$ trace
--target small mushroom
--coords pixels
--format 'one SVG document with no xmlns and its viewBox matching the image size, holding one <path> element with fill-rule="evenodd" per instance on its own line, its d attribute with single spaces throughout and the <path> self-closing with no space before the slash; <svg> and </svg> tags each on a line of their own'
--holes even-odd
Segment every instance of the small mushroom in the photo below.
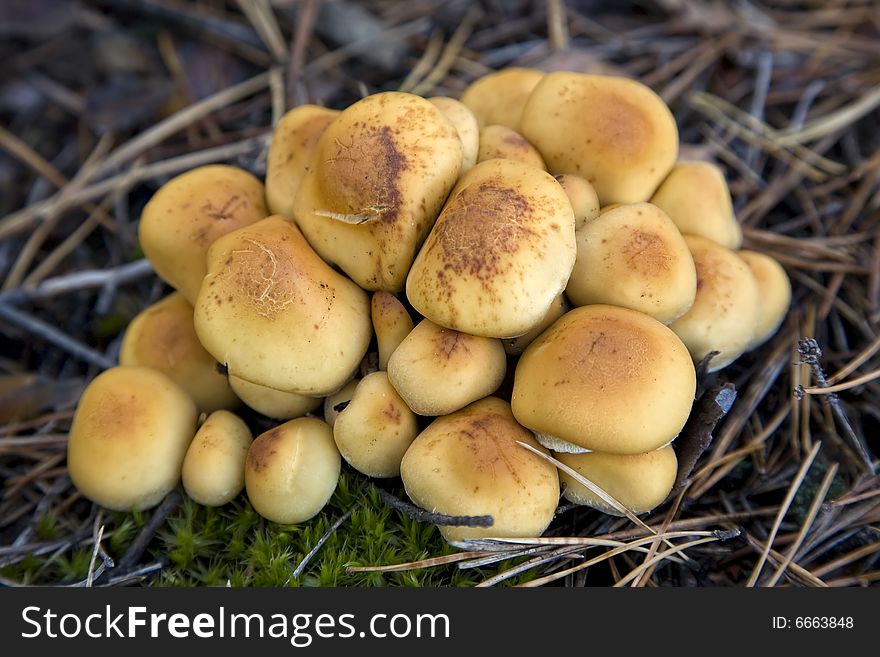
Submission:
<svg viewBox="0 0 880 657">
<path fill-rule="evenodd" d="M 522 110 L 531 92 L 545 75 L 541 70 L 519 67 L 508 67 L 483 76 L 477 79 L 466 88 L 461 97 L 461 102 L 469 108 L 476 118 L 480 128 L 489 125 L 501 125 L 519 131 Z"/>
<path fill-rule="evenodd" d="M 247 171 L 227 165 L 208 165 L 193 169 L 174 178 L 161 187 L 144 207 L 139 224 L 139 238 L 142 249 L 160 278 L 179 291 L 190 304 L 194 304 L 202 281 L 206 273 L 205 258 L 210 245 L 221 236 L 265 218 L 268 213 L 264 197 L 264 184 Z"/>
<path fill-rule="evenodd" d="M 372 477 L 383 478 L 399 476 L 401 459 L 419 431 L 416 415 L 411 411 L 389 382 L 387 372 L 378 371 L 367 375 L 358 383 L 350 402 L 338 415 L 333 426 L 333 437 L 342 456 L 357 471 Z"/>
<path fill-rule="evenodd" d="M 232 389 L 241 400 L 250 408 L 268 417 L 281 420 L 285 420 L 303 416 L 321 406 L 323 401 L 321 397 L 313 397 L 291 392 L 284 391 L 253 383 L 234 375 L 229 375 L 229 382 Z"/>
<path fill-rule="evenodd" d="M 784 268 L 776 259 L 763 253 L 747 250 L 740 250 L 736 254 L 746 262 L 755 278 L 758 286 L 760 301 L 760 312 L 756 331 L 746 350 L 755 349 L 775 334 L 785 317 L 791 302 L 792 291 L 789 278 Z"/>
<path fill-rule="evenodd" d="M 323 412 L 325 421 L 333 428 L 340 412 L 350 403 L 360 379 L 361 378 L 354 378 L 344 386 L 340 390 L 325 397 L 323 404 Z"/>
<path fill-rule="evenodd" d="M 67 462 L 71 480 L 82 495 L 103 507 L 114 510 L 138 510 L 155 506 L 180 483 L 182 464 L 188 447 L 196 432 L 197 409 L 189 395 L 165 374 L 147 367 L 120 366 L 106 370 L 90 382 L 79 401 L 72 421 L 67 448 Z"/>
<path fill-rule="evenodd" d="M 371 314 L 373 326 L 377 341 L 380 370 L 387 370 L 387 363 L 392 353 L 413 329 L 414 323 L 402 303 L 391 293 L 384 291 L 378 291 L 373 294 L 371 302 Z"/>
<path fill-rule="evenodd" d="M 476 164 L 479 147 L 479 127 L 475 116 L 464 104 L 457 100 L 451 98 L 438 96 L 427 99 L 441 110 L 446 117 L 455 127 L 462 144 L 462 161 L 461 174 L 465 173 Z"/>
<path fill-rule="evenodd" d="M 242 419 L 229 411 L 221 410 L 211 414 L 197 431 L 186 453 L 182 468 L 182 483 L 188 496 L 196 502 L 206 506 L 222 506 L 236 497 L 244 487 L 244 474 L 246 457 L 253 438 L 249 429 Z"/>
<path fill-rule="evenodd" d="M 502 343 L 499 339 L 475 336 L 442 327 L 426 319 L 420 322 L 393 353 L 388 362 L 388 378 L 395 389 L 415 413 L 425 416 L 435 416 L 448 414 L 491 394 L 501 385 L 506 371 L 506 358 Z"/>
<path fill-rule="evenodd" d="M 336 488 L 341 470 L 341 457 L 333 439 L 333 431 L 327 423 L 314 418 L 296 418 L 258 436 L 251 445 L 247 455 L 245 471 L 245 484 L 248 497 L 255 510 L 266 519 L 276 523 L 291 524 L 305 522 L 319 513 L 329 500 Z"/>
<path fill-rule="evenodd" d="M 489 397 L 478 401 L 455 413 L 438 418 L 419 434 L 404 456 L 401 465 L 401 475 L 407 494 L 418 506 L 437 513 L 454 516 L 492 515 L 493 523 L 490 527 L 440 526 L 439 531 L 447 541 L 492 537 L 539 537 L 552 520 L 558 503 L 560 491 L 557 470 L 552 464 L 518 444 L 522 442 L 545 453 L 530 432 L 516 422 L 507 403 L 495 397 Z"/>
<path fill-rule="evenodd" d="M 564 294 L 560 293 L 551 305 L 547 313 L 540 323 L 524 334 L 515 338 L 511 338 L 503 340 L 504 349 L 508 356 L 517 356 L 521 355 L 528 345 L 532 342 L 545 330 L 572 308 Z"/>
<path fill-rule="evenodd" d="M 512 129 L 499 125 L 487 125 L 479 132 L 479 150 L 477 160 L 479 162 L 495 158 L 515 160 L 546 171 L 544 162 L 539 152 L 521 135 Z"/>
<path fill-rule="evenodd" d="M 555 177 L 566 193 L 574 211 L 576 231 L 582 229 L 585 225 L 599 216 L 600 212 L 600 203 L 594 187 L 583 177 L 572 174 L 560 174 Z"/>
</svg>

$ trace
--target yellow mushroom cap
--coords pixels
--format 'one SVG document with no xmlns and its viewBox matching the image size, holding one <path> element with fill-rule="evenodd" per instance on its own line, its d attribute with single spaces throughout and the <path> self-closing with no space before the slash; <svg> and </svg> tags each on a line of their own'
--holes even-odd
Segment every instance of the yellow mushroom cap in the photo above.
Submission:
<svg viewBox="0 0 880 657">
<path fill-rule="evenodd" d="M 547 313 L 540 323 L 526 333 L 520 336 L 503 340 L 504 350 L 510 356 L 518 356 L 545 330 L 564 314 L 572 308 L 564 294 L 560 293 L 551 305 Z"/>
<path fill-rule="evenodd" d="M 784 319 L 790 305 L 792 292 L 789 278 L 785 270 L 777 260 L 766 254 L 748 250 L 740 250 L 736 254 L 746 262 L 755 278 L 758 286 L 760 301 L 760 311 L 757 328 L 754 336 L 748 345 L 747 350 L 753 349 L 762 344 L 775 333 Z"/>
<path fill-rule="evenodd" d="M 461 102 L 471 110 L 476 118 L 480 128 L 495 124 L 505 126 L 514 130 L 519 130 L 522 111 L 531 92 L 544 76 L 543 72 L 536 69 L 517 67 L 510 67 L 485 75 L 477 79 L 466 88 L 461 97 Z"/>
<path fill-rule="evenodd" d="M 685 239 L 692 254 L 697 274 L 697 291 L 694 303 L 689 311 L 669 326 L 681 338 L 689 350 L 695 362 L 699 362 L 712 351 L 720 352 L 709 361 L 708 372 L 714 372 L 727 366 L 748 349 L 757 329 L 760 313 L 760 296 L 757 282 L 747 263 L 734 252 L 705 237 L 686 235 Z"/>
<path fill-rule="evenodd" d="M 688 246 L 676 227 L 663 211 L 649 203 L 624 204 L 605 212 L 576 232 L 577 258 L 565 292 L 575 306 L 600 303 L 620 306 L 643 312 L 666 324 L 683 315 L 693 304 L 696 292 L 696 271 Z"/>
<path fill-rule="evenodd" d="M 77 406 L 71 427 L 67 450 L 68 469 L 74 485 L 85 497 L 106 508 L 114 510 L 146 509 L 159 503 L 180 481 L 182 464 L 188 447 L 196 432 L 197 412 L 195 404 L 186 392 L 163 373 L 146 367 L 119 366 L 102 372 L 86 388 Z"/>
<path fill-rule="evenodd" d="M 494 522 L 492 526 L 483 528 L 452 526 L 440 526 L 440 532 L 447 541 L 489 537 L 533 537 L 541 535 L 552 519 L 559 500 L 559 480 L 557 470 L 552 464 L 518 444 L 523 442 L 545 453 L 530 432 L 516 422 L 507 403 L 497 398 L 489 397 L 476 402 L 457 412 L 437 419 L 419 434 L 405 454 L 401 464 L 401 476 L 408 496 L 421 508 L 447 515 L 492 515 Z"/>
<path fill-rule="evenodd" d="M 499 387 L 506 373 L 506 357 L 501 340 L 475 336 L 442 327 L 426 319 L 420 322 L 391 355 L 388 365 L 388 376 L 391 383 L 410 408 L 419 415 L 430 416 L 444 415 L 462 408 L 472 402 L 489 395 Z"/>
<path fill-rule="evenodd" d="M 576 449 L 622 454 L 634 454 L 653 450 L 669 442 L 678 435 L 690 413 L 696 389 L 695 368 L 685 346 L 669 328 L 651 317 L 629 309 L 605 305 L 592 305 L 576 308 L 565 314 L 531 344 L 522 355 L 516 368 L 511 403 L 514 415 L 521 424 L 536 432 L 572 445 Z"/>
<path fill-rule="evenodd" d="M 221 409 L 234 409 L 241 403 L 231 388 L 225 376 L 218 371 L 217 362 L 203 347 L 196 334 L 193 323 L 194 308 L 181 294 L 175 292 L 146 308 L 131 321 L 125 332 L 120 350 L 119 361 L 121 365 L 150 367 L 166 374 L 179 385 L 193 398 L 199 410 L 209 413 Z"/>
<path fill-rule="evenodd" d="M 475 335 L 506 338 L 524 334 L 541 321 L 555 298 L 564 288 L 572 269 L 576 252 L 573 211 L 564 190 L 554 178 L 545 172 L 513 160 L 493 159 L 478 164 L 461 178 L 412 266 L 406 285 L 407 297 L 415 310 L 439 325 Z"/>
<path fill-rule="evenodd" d="M 546 167 L 540 154 L 524 137 L 512 129 L 499 125 L 487 125 L 479 133 L 479 150 L 477 160 L 479 162 L 495 158 L 499 158 L 515 160 L 546 171 Z"/>
<path fill-rule="evenodd" d="M 222 506 L 236 497 L 244 487 L 244 474 L 246 457 L 253 438 L 248 426 L 237 415 L 221 409 L 211 414 L 197 431 L 186 453 L 182 468 L 182 482 L 187 495 L 197 503 L 208 506 Z"/>
<path fill-rule="evenodd" d="M 303 416 L 321 406 L 323 400 L 319 397 L 308 396 L 296 393 L 283 391 L 252 383 L 234 375 L 229 375 L 229 383 L 236 395 L 250 408 L 268 417 L 283 420 L 290 419 Z"/>
<path fill-rule="evenodd" d="M 201 342 L 216 359 L 228 367 L 229 374 L 269 388 L 311 396 L 322 396 L 338 389 L 351 378 L 367 350 L 372 335 L 369 301 L 366 293 L 351 281 L 332 269 L 314 252 L 293 223 L 277 215 L 222 237 L 211 247 L 208 257 L 208 272 L 195 307 L 195 328 Z"/>
<path fill-rule="evenodd" d="M 419 431 L 416 415 L 411 411 L 389 382 L 387 373 L 378 371 L 367 375 L 358 384 L 348 406 L 339 413 L 333 426 L 334 440 L 343 458 L 358 471 L 372 477 L 399 477 L 401 459 Z"/>
<path fill-rule="evenodd" d="M 334 427 L 336 419 L 346 403 L 350 402 L 353 396 L 360 379 L 355 377 L 338 391 L 329 395 L 324 399 L 323 408 L 324 420 L 332 427 Z"/>
<path fill-rule="evenodd" d="M 295 220 L 313 248 L 326 260 L 337 265 L 365 290 L 402 291 L 413 258 L 436 218 L 445 198 L 457 179 L 462 165 L 462 143 L 454 126 L 438 107 L 421 97 L 401 92 L 383 92 L 366 97 L 347 108 L 326 128 L 317 145 L 312 167 L 303 179 L 295 198 L 293 212 Z"/>
<path fill-rule="evenodd" d="M 742 230 L 735 218 L 730 192 L 723 173 L 717 165 L 701 161 L 678 162 L 651 198 L 651 202 L 665 211 L 683 234 L 697 235 L 708 238 L 729 249 L 738 249 L 742 241 Z"/>
<path fill-rule="evenodd" d="M 315 105 L 306 104 L 295 107 L 282 116 L 274 130 L 266 162 L 267 167 L 265 184 L 268 214 L 280 214 L 292 219 L 292 209 L 295 194 L 310 165 L 318 140 L 326 128 L 340 112 Z"/>
<path fill-rule="evenodd" d="M 313 418 L 296 418 L 258 436 L 251 445 L 247 455 L 245 471 L 245 484 L 248 497 L 256 512 L 272 522 L 288 524 L 304 522 L 317 515 L 330 499 L 337 485 L 341 468 L 341 458 L 333 439 L 333 431 L 327 423 Z"/>
<path fill-rule="evenodd" d="M 455 127 L 462 144 L 462 162 L 461 173 L 465 173 L 476 164 L 479 147 L 479 127 L 475 116 L 464 104 L 457 100 L 440 96 L 428 98 L 430 102 L 440 109 L 446 117 Z"/>
<path fill-rule="evenodd" d="M 566 72 L 555 72 L 546 74 L 533 91 L 523 111 L 520 131 L 541 153 L 548 168 L 553 174 L 572 173 L 585 177 L 594 187 L 602 204 L 647 201 L 672 168 L 678 155 L 678 131 L 673 115 L 661 98 L 645 85 L 627 78 Z"/>
<path fill-rule="evenodd" d="M 601 489 L 634 513 L 639 514 L 650 511 L 665 501 L 672 489 L 677 475 L 677 459 L 671 444 L 643 454 L 621 455 L 596 452 L 578 454 L 562 453 L 554 455 L 558 460 L 574 470 Z M 619 511 L 609 505 L 565 471 L 560 470 L 560 480 L 563 486 L 563 496 L 571 502 L 592 507 L 611 515 L 621 515 Z"/>
<path fill-rule="evenodd" d="M 397 297 L 387 291 L 378 291 L 373 294 L 371 301 L 371 314 L 374 331 L 376 336 L 379 356 L 379 370 L 386 370 L 389 357 L 399 345 L 412 330 L 414 324 L 406 309 Z"/>
<path fill-rule="evenodd" d="M 160 278 L 179 291 L 193 305 L 206 272 L 205 259 L 209 247 L 220 236 L 265 218 L 268 213 L 264 197 L 264 184 L 247 171 L 227 165 L 207 165 L 180 174 L 161 187 L 144 207 L 139 224 L 139 238 L 142 249 Z"/>
<path fill-rule="evenodd" d="M 560 174 L 555 177 L 566 192 L 574 212 L 576 230 L 579 230 L 588 223 L 600 215 L 600 203 L 595 189 L 585 178 L 572 174 Z"/>
</svg>

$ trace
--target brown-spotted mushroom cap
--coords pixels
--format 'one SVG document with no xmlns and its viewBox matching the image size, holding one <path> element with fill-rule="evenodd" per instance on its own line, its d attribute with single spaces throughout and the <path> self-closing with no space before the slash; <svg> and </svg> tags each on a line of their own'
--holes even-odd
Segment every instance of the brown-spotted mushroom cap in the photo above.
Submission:
<svg viewBox="0 0 880 657">
<path fill-rule="evenodd" d="M 784 319 L 790 305 L 792 292 L 789 278 L 784 268 L 776 259 L 763 253 L 747 250 L 740 250 L 736 254 L 746 262 L 755 278 L 758 286 L 760 301 L 760 312 L 756 331 L 747 348 L 748 350 L 758 347 L 771 337 L 777 330 Z"/>
<path fill-rule="evenodd" d="M 68 468 L 72 482 L 86 498 L 108 509 L 119 510 L 145 509 L 156 505 L 180 483 L 182 464 L 188 447 L 196 432 L 197 409 L 189 395 L 165 374 L 146 367 L 119 366 L 102 372 L 88 385 L 78 403 L 72 423 L 67 449 Z"/>
<path fill-rule="evenodd" d="M 622 205 L 601 215 L 576 232 L 577 257 L 565 294 L 577 306 L 601 303 L 625 307 L 645 313 L 666 324 L 683 315 L 693 304 L 696 292 L 696 271 L 688 246 L 675 225 L 663 211 L 648 202 Z"/>
<path fill-rule="evenodd" d="M 240 401 L 230 386 L 225 376 L 218 371 L 217 362 L 203 347 L 196 334 L 193 323 L 193 306 L 179 293 L 172 293 L 139 313 L 129 324 L 125 332 L 120 350 L 119 361 L 121 365 L 150 367 L 166 374 L 179 385 L 193 398 L 199 410 L 208 413 L 221 409 L 232 409 L 240 406 Z"/>
<path fill-rule="evenodd" d="M 585 178 L 572 174 L 558 174 L 556 178 L 568 196 L 574 212 L 576 230 L 580 230 L 585 225 L 600 215 L 600 203 L 595 189 Z"/>
<path fill-rule="evenodd" d="M 650 511 L 665 501 L 672 489 L 677 475 L 677 458 L 671 444 L 647 453 L 628 455 L 609 454 L 597 452 L 577 454 L 563 453 L 555 455 L 558 460 L 574 470 L 608 494 L 632 512 L 638 514 Z M 590 506 L 611 515 L 622 515 L 619 511 L 563 470 L 560 470 L 560 478 L 563 488 L 563 496 L 572 503 Z"/>
<path fill-rule="evenodd" d="M 331 121 L 339 114 L 339 110 L 333 110 L 310 104 L 305 104 L 296 107 L 284 114 L 274 129 L 266 163 L 266 198 L 269 214 L 280 214 L 291 218 L 294 196 L 302 180 L 309 168 L 319 138 Z"/>
<path fill-rule="evenodd" d="M 440 526 L 440 532 L 447 541 L 492 537 L 539 537 L 552 520 L 559 498 L 559 480 L 557 470 L 552 464 L 518 444 L 522 442 L 546 453 L 537 443 L 531 433 L 516 422 L 507 403 L 497 398 L 490 397 L 476 402 L 453 414 L 438 418 L 417 437 L 405 454 L 401 466 L 401 476 L 408 496 L 421 508 L 447 515 L 492 515 L 494 523 L 488 527 Z"/>
<path fill-rule="evenodd" d="M 648 200 L 672 168 L 678 155 L 678 131 L 673 115 L 662 99 L 647 86 L 628 78 L 565 72 L 555 72 L 546 74 L 530 95 L 523 112 L 520 131 L 541 153 L 548 168 L 553 174 L 572 173 L 585 177 L 594 187 L 603 205 L 615 202 L 631 203 Z"/>
<path fill-rule="evenodd" d="M 478 164 L 460 179 L 412 267 L 406 285 L 407 297 L 415 310 L 439 325 L 479 336 L 507 338 L 524 334 L 541 321 L 568 281 L 576 254 L 573 210 L 561 185 L 546 172 L 513 160 L 493 159 Z"/>
<path fill-rule="evenodd" d="M 379 371 L 366 375 L 357 386 L 349 404 L 339 413 L 333 426 L 334 440 L 343 458 L 358 471 L 372 477 L 382 478 L 399 476 L 401 459 L 419 431 L 417 418 L 391 385 L 386 372 Z"/>
<path fill-rule="evenodd" d="M 564 294 L 561 293 L 553 302 L 547 313 L 540 323 L 526 333 L 520 336 L 503 340 L 504 350 L 510 356 L 520 356 L 525 349 L 532 342 L 545 330 L 564 314 L 570 310 L 571 306 Z"/>
<path fill-rule="evenodd" d="M 196 502 L 206 506 L 222 506 L 236 497 L 244 487 L 244 474 L 246 457 L 253 438 L 249 429 L 242 419 L 229 411 L 221 410 L 211 414 L 197 431 L 186 453 L 182 468 L 182 483 L 188 496 Z"/>
<path fill-rule="evenodd" d="M 194 304 L 202 281 L 206 273 L 205 258 L 209 247 L 220 236 L 265 218 L 268 214 L 264 196 L 264 184 L 247 171 L 227 165 L 207 165 L 180 174 L 161 187 L 144 207 L 139 224 L 139 238 L 142 249 L 160 278 L 179 291 L 189 303 Z"/>
<path fill-rule="evenodd" d="M 620 454 L 635 454 L 650 451 L 668 443 L 678 435 L 689 415 L 695 395 L 696 377 L 694 365 L 684 344 L 668 327 L 643 313 L 610 305 L 590 305 L 573 309 L 564 315 L 532 343 L 521 356 L 516 369 L 511 403 L 513 412 L 519 422 L 535 432 L 539 441 L 557 451 L 597 451 Z"/>
<path fill-rule="evenodd" d="M 436 218 L 448 193 L 458 178 L 462 163 L 462 143 L 454 126 L 435 105 L 421 97 L 401 92 L 383 92 L 366 97 L 347 108 L 327 128 L 318 142 L 312 166 L 304 178 L 295 197 L 293 213 L 297 223 L 313 248 L 326 260 L 337 265 L 365 290 L 402 291 L 413 258 Z"/>
<path fill-rule="evenodd" d="M 678 162 L 651 198 L 651 202 L 665 211 L 683 234 L 692 234 L 708 238 L 727 248 L 735 250 L 740 247 L 742 240 L 741 228 L 735 218 L 730 192 L 723 173 L 720 168 L 710 162 L 696 161 Z"/>
<path fill-rule="evenodd" d="M 697 291 L 694 303 L 689 311 L 669 326 L 681 338 L 689 350 L 695 362 L 700 362 L 712 351 L 720 352 L 708 362 L 708 371 L 713 372 L 729 365 L 748 349 L 756 332 L 760 315 L 760 298 L 758 284 L 748 265 L 734 252 L 705 237 L 686 235 L 685 239 L 691 252 L 696 267 L 697 279 Z"/>
<path fill-rule="evenodd" d="M 372 335 L 368 295 L 351 281 L 328 266 L 311 248 L 295 225 L 283 217 L 276 215 L 220 238 L 209 250 L 207 274 L 195 307 L 195 327 L 202 344 L 220 362 L 226 365 L 230 374 L 250 382 L 278 390 L 310 396 L 322 396 L 337 390 L 352 377 L 367 349 Z"/>
<path fill-rule="evenodd" d="M 486 75 L 477 79 L 466 88 L 461 97 L 461 102 L 471 110 L 476 118 L 480 128 L 495 124 L 504 126 L 518 131 L 523 108 L 531 92 L 544 76 L 543 72 L 536 69 L 517 67 L 509 67 Z"/>
<path fill-rule="evenodd" d="M 240 400 L 250 408 L 271 418 L 285 420 L 303 416 L 321 406 L 323 401 L 321 397 L 314 397 L 275 389 L 253 383 L 234 375 L 229 375 L 229 384 Z"/>
<path fill-rule="evenodd" d="M 512 129 L 499 125 L 487 125 L 480 131 L 479 142 L 478 162 L 495 158 L 499 158 L 515 160 L 543 170 L 547 169 L 540 154 L 524 137 Z"/>
<path fill-rule="evenodd" d="M 305 522 L 319 513 L 327 503 L 335 490 L 341 469 L 341 458 L 333 439 L 333 431 L 326 422 L 312 418 L 296 418 L 258 436 L 251 445 L 246 459 L 245 484 L 248 497 L 255 510 L 266 519 L 276 523 L 291 524 Z"/>
<path fill-rule="evenodd" d="M 506 373 L 506 357 L 501 340 L 475 336 L 442 327 L 426 319 L 420 322 L 392 354 L 388 364 L 388 376 L 392 385 L 415 413 L 425 416 L 435 416 L 448 414 L 492 393 L 499 387 Z"/>
<path fill-rule="evenodd" d="M 397 297 L 387 291 L 378 291 L 373 294 L 371 302 L 371 314 L 374 331 L 376 336 L 379 356 L 379 370 L 386 370 L 389 357 L 399 345 L 413 329 L 414 324 L 406 309 Z"/>
<path fill-rule="evenodd" d="M 354 378 L 344 386 L 340 390 L 325 397 L 323 405 L 323 412 L 325 421 L 332 427 L 334 427 L 339 414 L 351 400 L 361 378 Z"/>
<path fill-rule="evenodd" d="M 476 164 L 479 147 L 479 127 L 475 116 L 464 104 L 457 100 L 451 98 L 439 96 L 428 98 L 430 102 L 439 108 L 456 129 L 462 144 L 462 162 L 461 173 L 465 173 Z"/>
</svg>

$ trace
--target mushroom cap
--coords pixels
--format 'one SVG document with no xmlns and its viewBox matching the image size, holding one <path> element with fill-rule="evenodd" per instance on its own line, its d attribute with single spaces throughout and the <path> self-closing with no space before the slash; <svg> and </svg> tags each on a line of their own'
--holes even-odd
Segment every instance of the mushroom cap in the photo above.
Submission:
<svg viewBox="0 0 880 657">
<path fill-rule="evenodd" d="M 479 134 L 479 148 L 477 161 L 482 162 L 490 159 L 499 158 L 515 160 L 546 171 L 545 164 L 539 152 L 519 133 L 505 126 L 497 125 L 488 125 L 483 127 Z"/>
<path fill-rule="evenodd" d="M 351 378 L 367 350 L 372 334 L 368 296 L 362 289 L 327 265 L 311 248 L 295 225 L 277 214 L 221 238 L 209 249 L 207 274 L 195 307 L 195 329 L 203 345 L 218 361 L 226 365 L 230 374 L 269 388 L 311 396 L 322 396 L 338 389 Z"/>
<path fill-rule="evenodd" d="M 264 184 L 247 171 L 227 165 L 208 165 L 193 169 L 170 180 L 157 191 L 143 209 L 139 224 L 139 240 L 144 253 L 151 263 L 158 276 L 181 293 L 190 304 L 194 304 L 202 281 L 206 273 L 205 258 L 210 245 L 221 236 L 265 218 L 268 213 L 264 197 Z"/>
<path fill-rule="evenodd" d="M 249 500 L 258 514 L 273 522 L 288 524 L 304 522 L 317 515 L 329 500 L 336 488 L 341 470 L 341 458 L 333 439 L 333 431 L 327 423 L 313 418 L 296 418 L 258 436 L 251 445 L 247 455 L 245 470 L 245 484 Z"/>
<path fill-rule="evenodd" d="M 513 413 L 519 422 L 530 429 L 587 450 L 619 454 L 635 454 L 653 450 L 671 441 L 680 432 L 691 410 L 696 388 L 695 368 L 685 346 L 669 328 L 651 317 L 633 310 L 607 305 L 591 305 L 573 309 L 564 315 L 534 341 L 522 355 L 516 368 L 511 402 Z"/>
<path fill-rule="evenodd" d="M 595 189 L 585 178 L 572 174 L 560 174 L 555 177 L 565 191 L 573 208 L 575 219 L 575 230 L 579 230 L 588 223 L 598 217 L 600 213 L 600 203 Z"/>
<path fill-rule="evenodd" d="M 436 218 L 448 193 L 458 178 L 462 163 L 462 142 L 455 127 L 438 107 L 421 97 L 401 92 L 383 92 L 366 97 L 347 108 L 328 126 L 318 142 L 312 166 L 303 179 L 294 201 L 293 214 L 301 230 L 315 250 L 326 260 L 337 265 L 364 289 L 398 291 L 402 289 L 413 258 Z"/>
<path fill-rule="evenodd" d="M 332 427 L 334 427 L 339 414 L 343 408 L 336 410 L 337 407 L 350 402 L 361 378 L 354 378 L 344 386 L 340 390 L 325 397 L 323 405 L 323 412 L 325 421 Z"/>
<path fill-rule="evenodd" d="M 555 179 L 545 172 L 513 160 L 493 159 L 478 164 L 461 178 L 414 262 L 406 284 L 407 298 L 417 311 L 439 325 L 475 335 L 505 338 L 522 335 L 539 323 L 568 280 L 576 254 L 573 210 L 563 189 Z"/>
<path fill-rule="evenodd" d="M 193 325 L 193 307 L 180 293 L 175 292 L 144 309 L 129 323 L 122 340 L 119 357 L 120 365 L 150 367 L 167 375 L 185 390 L 194 400 L 199 410 L 208 413 L 221 409 L 233 409 L 240 406 L 240 401 L 230 386 L 225 376 L 217 370 L 217 362 L 204 348 L 198 338 Z"/>
<path fill-rule="evenodd" d="M 683 161 L 676 164 L 651 198 L 651 202 L 666 212 L 682 233 L 703 236 L 733 250 L 738 249 L 743 241 L 741 229 L 735 217 L 730 192 L 722 170 L 712 163 L 701 161 Z"/>
<path fill-rule="evenodd" d="M 67 449 L 67 460 L 70 477 L 77 489 L 87 498 L 105 508 L 115 510 L 133 510 L 149 508 L 159 503 L 180 481 L 182 464 L 188 447 L 196 431 L 197 409 L 189 395 L 165 374 L 146 367 L 120 366 L 106 370 L 90 382 L 79 401 L 72 422 Z"/>
<path fill-rule="evenodd" d="M 553 72 L 546 75 L 533 90 L 523 111 L 520 131 L 540 152 L 552 174 L 574 173 L 587 179 L 594 187 L 603 206 L 615 202 L 631 203 L 648 200 L 675 163 L 678 153 L 678 131 L 673 115 L 661 98 L 645 85 L 627 78 L 566 72 Z"/>
<path fill-rule="evenodd" d="M 726 367 L 748 349 L 756 332 L 760 315 L 760 295 L 757 282 L 747 263 L 734 252 L 705 237 L 684 235 L 695 264 L 697 277 L 697 291 L 694 304 L 686 314 L 670 324 L 670 328 L 678 335 L 687 347 L 695 362 L 699 362 L 712 351 L 720 352 L 709 361 L 708 371 L 713 372 Z"/>
<path fill-rule="evenodd" d="M 636 514 L 648 512 L 665 501 L 672 489 L 677 475 L 677 458 L 672 446 L 668 445 L 647 453 L 628 455 L 620 455 L 595 452 L 579 454 L 555 454 L 557 459 L 577 472 Z M 611 515 L 622 515 L 565 471 L 560 470 L 560 480 L 563 486 L 563 496 L 572 503 L 590 506 Z"/>
<path fill-rule="evenodd" d="M 505 126 L 514 130 L 519 130 L 522 111 L 531 92 L 544 76 L 544 72 L 537 69 L 518 67 L 509 67 L 483 76 L 477 79 L 466 88 L 461 97 L 461 102 L 469 108 L 476 118 L 480 128 L 495 124 Z"/>
<path fill-rule="evenodd" d="M 755 278 L 758 286 L 760 301 L 760 310 L 756 332 L 749 344 L 747 350 L 760 346 L 776 332 L 785 317 L 791 302 L 792 291 L 789 278 L 783 266 L 774 258 L 763 253 L 749 250 L 740 250 L 736 254 L 746 262 Z"/>
<path fill-rule="evenodd" d="M 425 416 L 446 415 L 494 392 L 500 385 L 506 373 L 506 357 L 501 340 L 476 336 L 445 328 L 425 319 L 419 323 L 392 354 L 388 363 L 388 378 L 395 389 L 415 413 Z"/>
<path fill-rule="evenodd" d="M 281 420 L 285 420 L 303 416 L 321 406 L 323 401 L 321 397 L 314 397 L 275 389 L 250 382 L 234 375 L 229 375 L 229 384 L 238 397 L 250 408 L 268 417 Z"/>
<path fill-rule="evenodd" d="M 310 104 L 303 104 L 292 109 L 282 116 L 274 129 L 266 163 L 266 180 L 265 185 L 268 214 L 281 214 L 291 219 L 294 197 L 302 179 L 308 171 L 318 140 L 326 128 L 340 112 Z"/>
<path fill-rule="evenodd" d="M 505 351 L 508 356 L 518 356 L 545 330 L 563 315 L 571 309 L 571 304 L 562 292 L 554 300 L 545 316 L 540 323 L 524 334 L 515 338 L 506 339 L 502 341 Z"/>
<path fill-rule="evenodd" d="M 241 418 L 229 411 L 221 410 L 211 414 L 197 431 L 186 453 L 182 468 L 182 483 L 188 496 L 196 502 L 206 506 L 222 506 L 236 497 L 244 487 L 244 474 L 246 457 L 253 438 L 250 430 Z"/>
<path fill-rule="evenodd" d="M 364 377 L 357 385 L 349 405 L 339 413 L 333 426 L 333 436 L 342 457 L 359 472 L 376 478 L 397 477 L 400 473 L 400 464 L 404 454 L 419 432 L 417 417 L 409 408 L 390 383 L 386 372 L 376 371 Z"/>
<path fill-rule="evenodd" d="M 495 522 L 489 527 L 440 526 L 440 533 L 448 541 L 488 537 L 533 537 L 541 535 L 553 518 L 559 499 L 559 482 L 557 470 L 552 464 L 516 443 L 520 441 L 546 453 L 535 440 L 531 433 L 516 422 L 507 403 L 497 398 L 490 397 L 478 401 L 455 413 L 438 418 L 418 435 L 404 456 L 401 465 L 401 475 L 407 494 L 418 506 L 431 511 L 452 516 L 490 514 Z"/>
<path fill-rule="evenodd" d="M 624 204 L 606 212 L 576 232 L 577 258 L 565 292 L 574 305 L 584 305 L 601 303 L 620 306 L 643 312 L 666 324 L 683 315 L 693 304 L 696 292 L 696 271 L 688 246 L 675 225 L 663 211 L 649 203 Z"/>
<path fill-rule="evenodd" d="M 447 97 L 436 96 L 427 99 L 441 110 L 446 117 L 455 127 L 462 144 L 462 164 L 460 173 L 464 173 L 476 164 L 480 140 L 479 127 L 475 116 L 464 104 L 457 100 Z"/>
<path fill-rule="evenodd" d="M 406 309 L 397 297 L 387 291 L 378 291 L 373 294 L 371 301 L 371 312 L 372 322 L 377 341 L 379 357 L 379 370 L 387 370 L 387 364 L 390 356 L 399 345 L 413 329 L 414 324 Z"/>
</svg>

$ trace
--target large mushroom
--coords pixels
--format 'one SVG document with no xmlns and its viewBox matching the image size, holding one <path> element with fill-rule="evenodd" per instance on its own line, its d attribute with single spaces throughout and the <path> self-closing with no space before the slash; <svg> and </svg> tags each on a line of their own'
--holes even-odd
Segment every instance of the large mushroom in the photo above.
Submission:
<svg viewBox="0 0 880 657">
<path fill-rule="evenodd" d="M 472 111 L 481 129 L 487 125 L 501 125 L 514 130 L 519 130 L 522 111 L 530 94 L 544 76 L 544 72 L 537 69 L 520 67 L 509 67 L 484 75 L 474 81 L 466 88 L 461 97 L 461 102 Z"/>
</svg>

